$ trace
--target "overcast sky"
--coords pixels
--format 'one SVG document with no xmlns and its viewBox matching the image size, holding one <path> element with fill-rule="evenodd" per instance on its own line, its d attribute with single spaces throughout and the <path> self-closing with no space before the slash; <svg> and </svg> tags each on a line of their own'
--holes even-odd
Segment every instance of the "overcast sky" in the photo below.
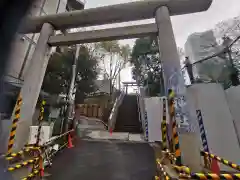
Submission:
<svg viewBox="0 0 240 180">
<path fill-rule="evenodd" d="M 177 44 L 180 47 L 184 47 L 184 43 L 185 43 L 188 36 L 192 33 L 196 32 L 200 32 L 211 29 L 218 23 L 224 20 L 235 17 L 240 15 L 240 0 L 213 0 L 213 2 L 211 6 L 208 11 L 204 12 L 187 15 L 176 16 L 172 17 L 172 19 L 173 27 Z M 86 0 L 86 8 L 90 8 L 108 5 L 112 4 L 116 4 L 135 1 L 137 0 Z M 127 44 L 133 45 L 134 41 L 132 40 L 124 40 L 126 41 L 122 41 L 122 43 L 129 43 Z M 125 78 L 129 77 L 130 73 L 129 70 L 124 70 L 125 74 L 129 74 L 123 77 Z M 150 23 L 151 21 L 152 20 L 148 20 L 144 23 Z"/>
<path fill-rule="evenodd" d="M 210 29 L 214 27 L 214 25 L 223 20 L 224 20 L 240 15 L 240 0 L 213 0 L 213 2 L 209 10 L 205 12 L 198 13 L 187 15 L 176 16 L 172 17 L 173 27 L 176 39 L 178 46 L 182 47 L 186 40 L 187 36 L 191 34 L 191 33 L 204 31 Z M 116 4 L 135 1 L 137 0 L 86 0 L 86 8 L 90 8 L 108 5 L 112 4 Z M 149 19 L 146 23 L 151 22 Z"/>
</svg>

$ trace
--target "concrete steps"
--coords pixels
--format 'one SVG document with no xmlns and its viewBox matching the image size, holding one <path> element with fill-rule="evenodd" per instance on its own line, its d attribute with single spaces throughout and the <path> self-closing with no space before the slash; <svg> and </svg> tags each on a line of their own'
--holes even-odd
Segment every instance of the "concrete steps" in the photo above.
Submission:
<svg viewBox="0 0 240 180">
<path fill-rule="evenodd" d="M 139 121 L 139 115 L 137 101 L 137 96 L 135 95 L 125 95 L 122 103 L 119 108 L 116 121 L 115 127 L 114 131 L 119 132 L 124 132 L 137 133 L 141 133 L 141 125 Z"/>
</svg>

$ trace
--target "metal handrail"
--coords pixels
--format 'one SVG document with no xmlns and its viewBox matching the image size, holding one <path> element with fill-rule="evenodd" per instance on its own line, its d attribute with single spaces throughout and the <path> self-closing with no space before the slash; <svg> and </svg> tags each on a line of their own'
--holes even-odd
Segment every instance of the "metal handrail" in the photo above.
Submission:
<svg viewBox="0 0 240 180">
<path fill-rule="evenodd" d="M 121 93 L 115 101 L 112 109 L 108 119 L 108 125 L 109 123 L 108 127 L 110 131 L 110 127 L 112 131 L 113 129 L 113 125 L 114 127 L 113 120 L 116 119 L 117 110 L 119 106 L 120 105 L 122 100 L 124 97 L 125 94 L 122 90 Z"/>
<path fill-rule="evenodd" d="M 69 134 L 70 133 L 74 131 L 73 129 L 71 130 L 70 130 L 62 134 L 51 139 L 43 144 L 43 146 L 47 146 L 48 145 L 52 142 L 64 136 Z"/>
</svg>

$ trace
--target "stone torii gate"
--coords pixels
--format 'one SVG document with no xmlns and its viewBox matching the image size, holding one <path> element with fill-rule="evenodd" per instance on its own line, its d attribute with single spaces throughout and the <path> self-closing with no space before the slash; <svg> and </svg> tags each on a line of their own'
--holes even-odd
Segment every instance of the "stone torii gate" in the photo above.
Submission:
<svg viewBox="0 0 240 180">
<path fill-rule="evenodd" d="M 129 85 L 131 87 L 136 87 L 139 85 L 135 82 L 122 82 L 123 86 L 124 85 L 126 95 L 128 93 L 128 89 Z"/>
<path fill-rule="evenodd" d="M 29 127 L 32 123 L 32 118 L 42 84 L 49 58 L 50 52 L 52 46 L 60 46 L 94 42 L 98 41 L 113 40 L 131 38 L 135 38 L 154 35 L 158 37 L 159 41 L 159 49 L 164 71 L 165 87 L 169 87 L 168 81 L 174 72 L 180 71 L 180 62 L 171 22 L 170 16 L 185 14 L 204 11 L 210 7 L 212 0 L 147 0 L 143 1 L 140 1 L 115 5 L 76 11 L 68 12 L 54 15 L 26 18 L 22 26 L 19 31 L 21 33 L 41 33 L 31 60 L 29 68 L 25 77 L 23 86 L 21 90 L 21 94 L 23 99 L 23 103 L 21 109 L 21 116 L 17 130 L 14 150 L 19 150 L 26 143 L 29 131 Z M 99 30 L 80 32 L 63 35 L 54 35 L 54 30 L 63 30 L 73 28 L 124 22 L 137 20 L 148 19 L 154 17 L 157 23 L 151 24 L 133 26 Z M 178 82 L 175 86 L 185 86 Z"/>
</svg>

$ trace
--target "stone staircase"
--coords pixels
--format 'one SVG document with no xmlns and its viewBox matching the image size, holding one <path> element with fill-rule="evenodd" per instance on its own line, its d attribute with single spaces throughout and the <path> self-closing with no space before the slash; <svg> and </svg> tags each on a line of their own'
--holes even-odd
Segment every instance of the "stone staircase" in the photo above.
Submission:
<svg viewBox="0 0 240 180">
<path fill-rule="evenodd" d="M 140 133 L 142 132 L 141 128 L 141 124 L 139 120 L 139 115 L 137 101 L 137 96 L 135 95 L 125 95 L 125 96 L 122 103 L 119 108 L 116 121 L 115 127 L 114 131 L 119 132 L 125 132 L 136 133 Z"/>
</svg>

